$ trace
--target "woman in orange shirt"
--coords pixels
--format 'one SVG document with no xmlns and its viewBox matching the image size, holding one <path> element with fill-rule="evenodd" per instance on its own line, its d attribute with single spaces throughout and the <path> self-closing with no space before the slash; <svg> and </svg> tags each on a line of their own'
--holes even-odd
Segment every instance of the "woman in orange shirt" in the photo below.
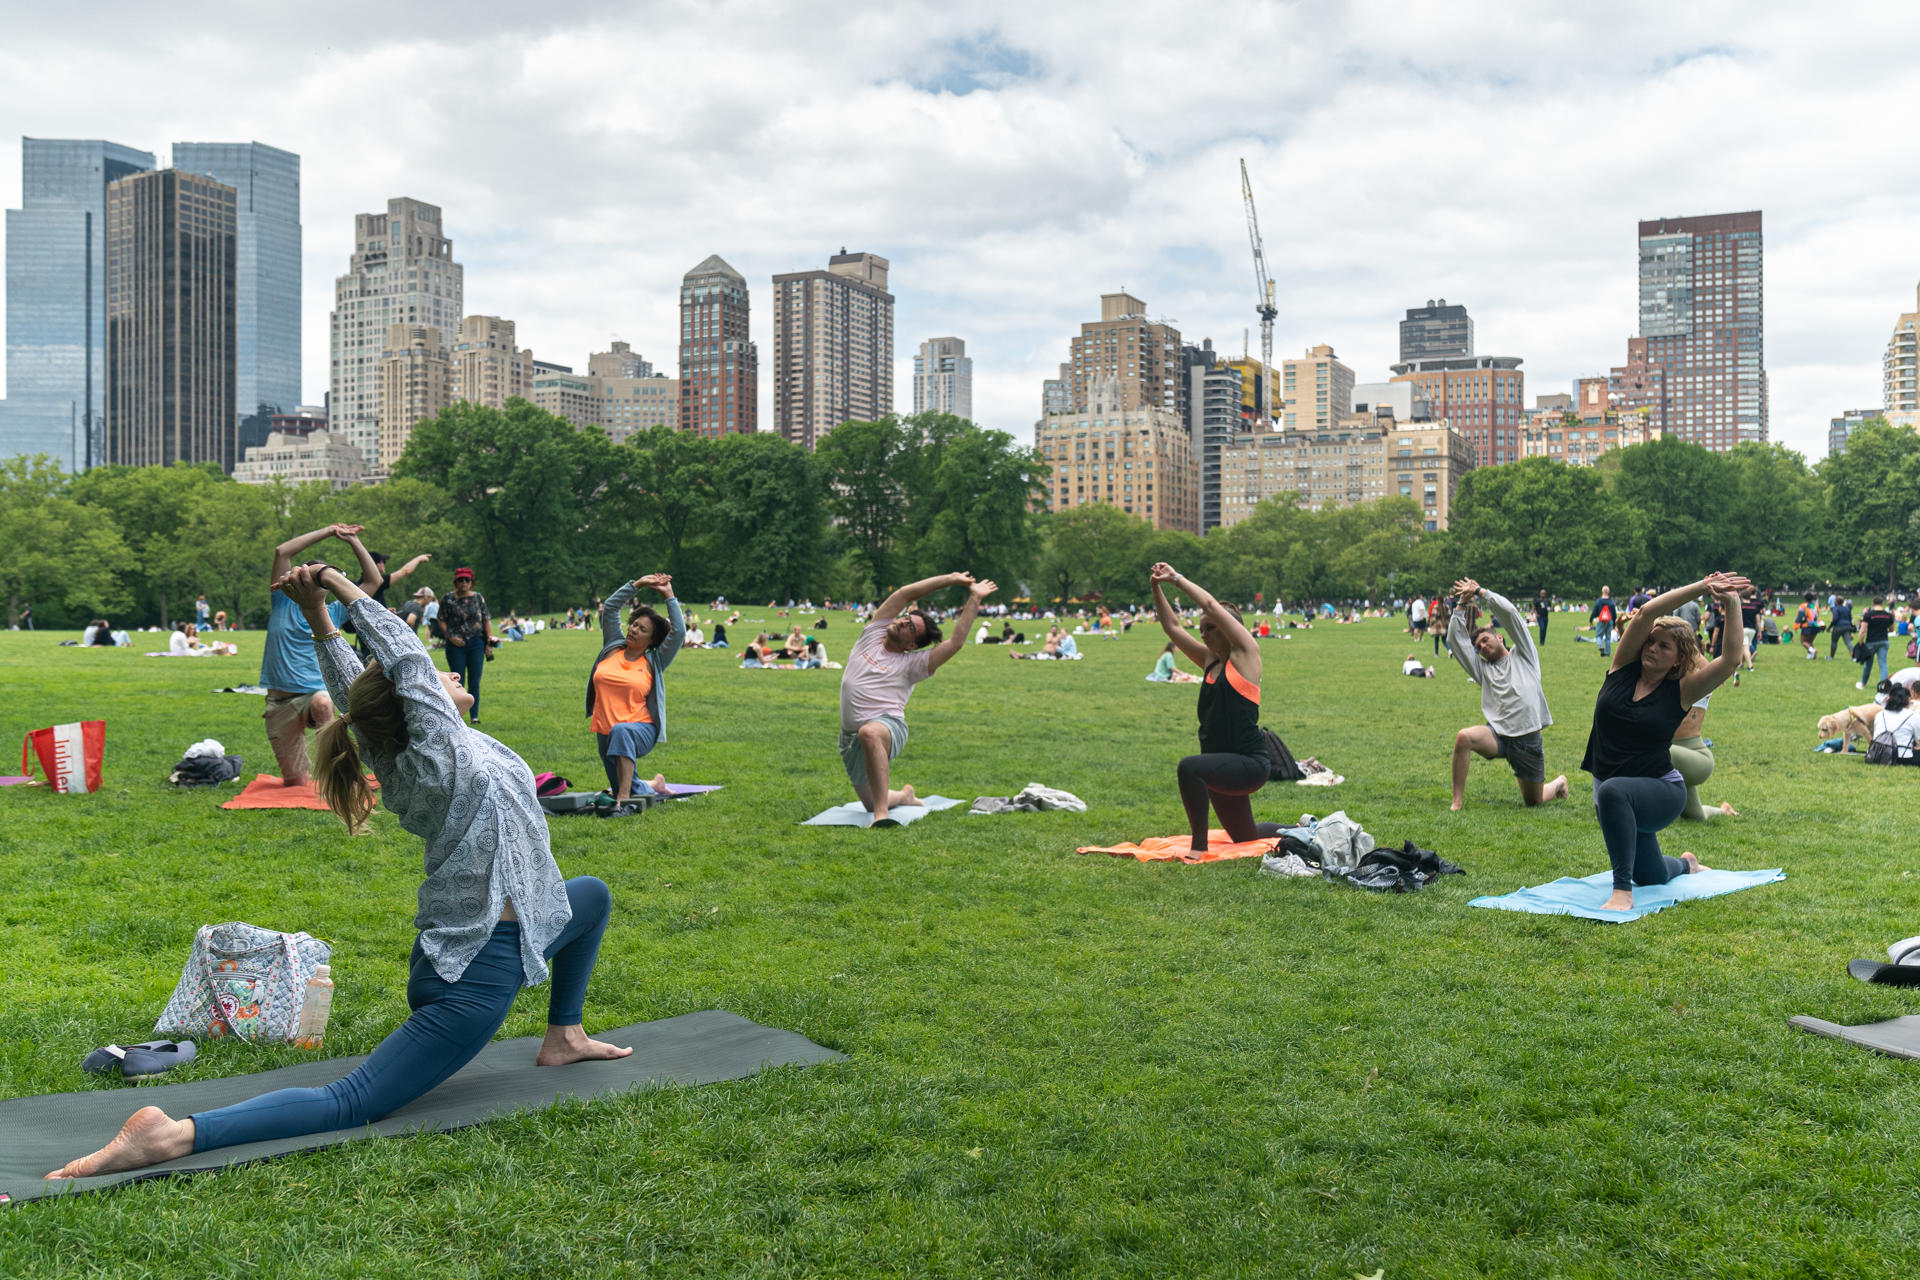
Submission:
<svg viewBox="0 0 1920 1280">
<path fill-rule="evenodd" d="M 638 761 L 664 740 L 664 673 L 684 642 L 686 627 L 683 613 L 673 594 L 670 574 L 654 573 L 622 585 L 600 606 L 603 646 L 593 665 L 586 694 L 586 708 L 616 804 L 605 816 L 624 816 L 640 811 L 630 800 Z M 619 614 L 643 586 L 661 591 L 669 613 L 665 619 L 649 605 L 635 605 L 624 629 Z M 664 775 L 656 775 L 650 786 L 656 792 L 665 793 Z"/>
</svg>

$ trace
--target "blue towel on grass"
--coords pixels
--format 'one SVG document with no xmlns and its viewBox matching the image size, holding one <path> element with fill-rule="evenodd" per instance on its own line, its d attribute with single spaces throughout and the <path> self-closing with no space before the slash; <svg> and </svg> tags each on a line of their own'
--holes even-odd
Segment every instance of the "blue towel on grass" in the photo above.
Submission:
<svg viewBox="0 0 1920 1280">
<path fill-rule="evenodd" d="M 859 800 L 831 808 L 805 821 L 799 825 L 824 825 L 870 827 L 873 815 L 865 809 Z M 910 806 L 897 806 L 890 810 L 890 816 L 904 825 L 924 817 L 928 812 L 941 810 L 959 805 L 962 801 L 942 796 L 932 795 L 920 797 L 921 804 Z"/>
<path fill-rule="evenodd" d="M 1584 878 L 1563 877 L 1551 883 L 1523 888 L 1508 895 L 1475 897 L 1467 905 L 1538 914 L 1575 916 L 1610 923 L 1621 923 L 1634 920 L 1680 902 L 1722 895 L 1785 879 L 1783 869 L 1737 871 L 1716 869 L 1678 877 L 1662 886 L 1634 886 L 1634 908 L 1627 912 L 1614 912 L 1599 910 L 1612 891 L 1612 874 L 1609 870 Z"/>
</svg>

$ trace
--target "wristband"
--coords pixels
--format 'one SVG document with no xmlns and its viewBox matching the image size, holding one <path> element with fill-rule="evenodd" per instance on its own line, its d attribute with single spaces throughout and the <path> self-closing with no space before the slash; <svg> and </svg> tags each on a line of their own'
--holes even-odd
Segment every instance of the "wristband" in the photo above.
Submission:
<svg viewBox="0 0 1920 1280">
<path fill-rule="evenodd" d="M 315 633 L 313 639 L 316 644 L 327 639 L 335 638 L 342 636 L 342 631 L 335 629 L 322 633 Z"/>
</svg>

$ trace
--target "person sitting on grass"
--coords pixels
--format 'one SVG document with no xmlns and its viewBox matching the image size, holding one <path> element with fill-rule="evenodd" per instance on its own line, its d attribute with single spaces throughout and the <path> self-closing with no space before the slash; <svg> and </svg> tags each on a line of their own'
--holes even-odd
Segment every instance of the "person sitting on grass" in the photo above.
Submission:
<svg viewBox="0 0 1920 1280">
<path fill-rule="evenodd" d="M 1674 736 L 1670 749 L 1672 764 L 1686 786 L 1686 800 L 1680 817 L 1690 821 L 1705 821 L 1716 816 L 1738 816 L 1738 812 L 1727 801 L 1713 807 L 1703 804 L 1699 789 L 1712 775 L 1716 764 L 1713 753 L 1702 732 L 1711 696 L 1702 698 L 1691 707 Z M 1676 609 L 1675 618 L 1681 617 Z"/>
<path fill-rule="evenodd" d="M 891 764 L 905 746 L 909 734 L 903 713 L 915 685 L 926 679 L 960 651 L 985 598 L 997 589 L 992 580 L 975 580 L 970 573 L 960 572 L 926 579 L 897 590 L 877 608 L 846 658 L 840 692 L 839 753 L 851 784 L 863 806 L 873 815 L 872 825 L 899 825 L 889 815 L 892 808 L 919 804 L 912 785 L 891 789 Z M 951 636 L 945 636 L 928 611 L 912 606 L 931 592 L 954 586 L 966 586 L 969 592 Z"/>
<path fill-rule="evenodd" d="M 591 667 L 585 706 L 615 803 L 605 816 L 626 816 L 640 811 L 631 801 L 638 761 L 664 740 L 664 674 L 681 648 L 686 632 L 685 620 L 668 574 L 653 573 L 623 584 L 600 605 L 603 646 Z M 648 604 L 635 605 L 623 629 L 619 614 L 643 587 L 658 590 L 664 597 L 668 613 L 665 619 Z M 665 776 L 656 774 L 649 786 L 658 795 L 666 792 Z"/>
<path fill-rule="evenodd" d="M 1185 756 L 1175 769 L 1178 791 L 1189 824 L 1191 852 L 1206 852 L 1209 839 L 1209 804 L 1232 841 L 1242 843 L 1278 833 L 1278 825 L 1255 823 L 1250 798 L 1270 779 L 1271 763 L 1259 724 L 1263 661 L 1258 642 L 1247 630 L 1239 613 L 1162 562 L 1152 565 L 1150 577 L 1157 616 L 1170 641 L 1205 673 L 1198 696 L 1199 754 Z M 1201 609 L 1199 640 L 1188 633 L 1165 594 L 1170 583 Z"/>
<path fill-rule="evenodd" d="M 1671 744 L 1691 708 L 1735 674 L 1744 658 L 1744 634 L 1737 641 L 1731 627 L 1721 657 L 1705 661 L 1690 626 L 1668 616 L 1681 601 L 1709 591 L 1721 600 L 1730 619 L 1737 616 L 1742 591 L 1750 589 L 1746 579 L 1730 573 L 1715 573 L 1700 582 L 1660 594 L 1636 611 L 1622 635 L 1596 701 L 1586 753 L 1580 766 L 1593 776 L 1596 813 L 1612 867 L 1612 892 L 1601 909 L 1620 912 L 1632 909 L 1634 884 L 1655 885 L 1704 869 L 1690 852 L 1678 859 L 1662 854 L 1657 833 L 1679 818 L 1686 804 L 1686 784 L 1672 761 Z"/>
<path fill-rule="evenodd" d="M 1564 773 L 1547 784 L 1541 731 L 1553 722 L 1541 682 L 1539 651 L 1527 624 L 1511 601 L 1498 593 L 1484 590 L 1471 578 L 1455 583 L 1455 600 L 1449 620 L 1449 648 L 1453 657 L 1480 687 L 1484 725 L 1461 729 L 1456 735 L 1452 755 L 1452 811 L 1462 810 L 1471 756 L 1508 760 L 1526 807 L 1566 797 L 1570 788 Z M 1496 627 L 1471 625 L 1476 599 L 1484 598 L 1490 613 L 1515 641 L 1512 651 Z"/>
<path fill-rule="evenodd" d="M 362 828 L 377 802 L 364 774 L 369 766 L 380 783 L 379 800 L 407 830 L 425 837 L 426 878 L 410 910 L 420 931 L 411 953 L 406 994 L 412 1013 L 360 1066 L 327 1086 L 279 1090 L 176 1120 L 152 1105 L 138 1109 L 109 1144 L 46 1175 L 50 1178 L 77 1178 L 151 1166 L 196 1152 L 325 1132 L 360 1129 L 431 1091 L 472 1060 L 505 1022 L 520 988 L 552 979 L 545 1037 L 534 1062 L 540 1067 L 627 1056 L 632 1050 L 588 1038 L 582 1030 L 583 1001 L 612 905 L 606 884 L 593 876 L 563 880 L 552 854 L 532 772 L 515 753 L 460 720 L 468 696 L 456 675 L 439 673 L 413 631 L 331 566 L 299 566 L 275 581 L 276 592 L 300 608 L 313 635 L 331 698 L 346 711 L 327 725 L 316 742 L 315 780 L 321 795 L 353 832 Z M 344 604 L 376 660 L 363 668 L 325 602 L 329 590 Z"/>
<path fill-rule="evenodd" d="M 1894 748 L 1896 764 L 1915 764 L 1914 745 L 1916 734 L 1920 734 L 1920 707 L 1913 704 L 1910 684 L 1892 683 L 1887 690 L 1885 706 L 1877 718 L 1872 731 L 1876 743 L 1884 736 Z"/>
<path fill-rule="evenodd" d="M 1176 651 L 1174 643 L 1169 641 L 1159 657 L 1153 670 L 1146 678 L 1151 681 L 1177 683 L 1200 683 L 1200 677 L 1178 669 L 1176 663 Z"/>
</svg>

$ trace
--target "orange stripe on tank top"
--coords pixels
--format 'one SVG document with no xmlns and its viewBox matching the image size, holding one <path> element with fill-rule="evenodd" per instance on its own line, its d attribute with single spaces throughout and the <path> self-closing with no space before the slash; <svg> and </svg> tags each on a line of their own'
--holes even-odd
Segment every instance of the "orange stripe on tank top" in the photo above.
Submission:
<svg viewBox="0 0 1920 1280">
<path fill-rule="evenodd" d="M 1230 660 L 1225 663 L 1225 670 L 1228 682 L 1231 687 L 1257 706 L 1261 699 L 1259 686 L 1246 679 L 1233 665 Z"/>
</svg>

